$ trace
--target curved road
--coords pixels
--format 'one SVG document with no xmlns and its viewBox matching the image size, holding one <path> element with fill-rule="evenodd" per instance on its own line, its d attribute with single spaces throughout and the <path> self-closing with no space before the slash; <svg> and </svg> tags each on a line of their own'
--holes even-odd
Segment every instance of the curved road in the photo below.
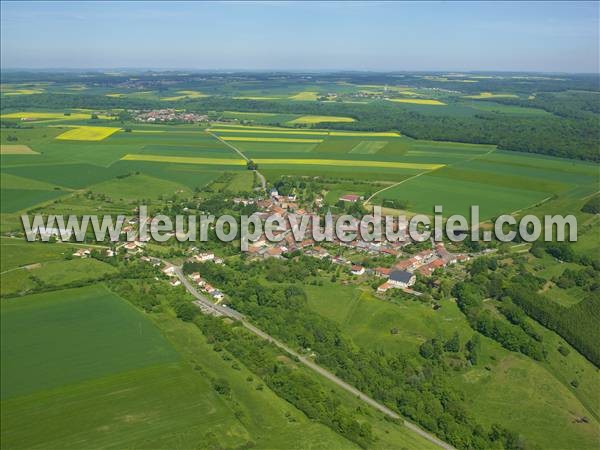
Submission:
<svg viewBox="0 0 600 450">
<path fill-rule="evenodd" d="M 236 320 L 240 321 L 243 326 L 257 336 L 273 344 L 312 370 L 336 384 L 338 386 L 354 395 L 361 400 L 383 413 L 392 418 L 402 420 L 405 427 L 433 443 L 446 450 L 454 450 L 454 447 L 442 441 L 435 436 L 427 432 L 411 422 L 404 420 L 401 416 L 384 405 L 378 402 L 344 381 L 329 371 L 318 365 L 311 360 L 299 354 L 284 344 L 250 323 L 246 319 L 244 315 L 226 306 L 214 304 L 196 290 L 192 283 L 185 276 L 181 268 L 176 266 L 175 273 L 186 288 L 202 305 L 204 310 L 208 310 L 215 314 L 229 317 Z"/>
</svg>

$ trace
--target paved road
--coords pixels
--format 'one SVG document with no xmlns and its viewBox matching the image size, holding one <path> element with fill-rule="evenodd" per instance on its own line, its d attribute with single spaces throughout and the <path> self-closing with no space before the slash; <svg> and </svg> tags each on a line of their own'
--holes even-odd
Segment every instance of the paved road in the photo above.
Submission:
<svg viewBox="0 0 600 450">
<path fill-rule="evenodd" d="M 226 316 L 234 319 L 240 321 L 243 326 L 259 337 L 273 344 L 296 359 L 303 364 L 376 409 L 390 417 L 402 420 L 405 427 L 442 448 L 448 450 L 454 450 L 453 447 L 427 432 L 411 422 L 402 419 L 400 415 L 360 391 L 309 359 L 299 354 L 284 344 L 250 323 L 246 319 L 244 315 L 228 307 L 221 305 L 217 305 L 213 303 L 197 291 L 191 282 L 185 276 L 180 267 L 177 267 L 175 272 L 182 283 L 186 288 L 198 301 L 199 305 L 203 311 L 218 315 Z"/>
<path fill-rule="evenodd" d="M 199 293 L 183 273 L 181 267 L 176 267 L 175 272 L 182 283 L 191 294 L 201 303 L 205 310 L 207 310 L 216 315 L 226 316 L 243 322 L 244 316 L 240 313 L 226 306 L 215 304 Z"/>
<path fill-rule="evenodd" d="M 211 132 L 207 132 L 216 139 L 236 152 L 241 157 L 247 162 L 251 160 L 244 154 L 244 153 L 233 145 L 223 139 L 217 135 Z M 258 170 L 254 170 L 260 181 L 263 191 L 266 191 L 266 179 Z"/>
</svg>

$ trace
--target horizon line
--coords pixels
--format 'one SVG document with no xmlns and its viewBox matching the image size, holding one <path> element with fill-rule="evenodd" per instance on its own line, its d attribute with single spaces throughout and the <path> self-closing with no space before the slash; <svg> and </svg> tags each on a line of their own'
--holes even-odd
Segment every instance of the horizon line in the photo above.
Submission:
<svg viewBox="0 0 600 450">
<path fill-rule="evenodd" d="M 491 69 L 410 69 L 351 69 L 347 68 L 325 69 L 310 69 L 276 68 L 263 69 L 253 68 L 201 68 L 179 67 L 123 66 L 117 66 L 71 67 L 15 67 L 0 67 L 0 73 L 10 71 L 42 71 L 55 72 L 59 71 L 80 72 L 90 71 L 97 72 L 110 70 L 115 71 L 179 72 L 184 71 L 199 73 L 211 72 L 216 73 L 302 73 L 310 74 L 317 73 L 327 73 L 331 74 L 340 73 L 365 73 L 387 74 L 410 73 L 454 73 L 458 74 L 465 73 L 504 73 L 508 74 L 512 73 L 535 74 L 558 75 L 600 75 L 600 70 L 597 72 L 555 71 L 512 69 L 495 70 Z"/>
</svg>

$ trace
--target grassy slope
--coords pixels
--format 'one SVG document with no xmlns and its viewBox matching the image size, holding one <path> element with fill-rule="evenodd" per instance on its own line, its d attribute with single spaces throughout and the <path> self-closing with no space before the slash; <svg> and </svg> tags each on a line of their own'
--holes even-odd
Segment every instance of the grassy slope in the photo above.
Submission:
<svg viewBox="0 0 600 450">
<path fill-rule="evenodd" d="M 567 359 L 556 351 L 561 340 L 555 333 L 539 328 L 550 351 L 549 363 L 539 364 L 526 357 L 507 351 L 491 340 L 482 338 L 485 357 L 483 362 L 471 369 L 456 374 L 455 381 L 465 393 L 470 411 L 484 424 L 500 423 L 522 434 L 528 442 L 547 448 L 592 448 L 600 437 L 600 428 L 597 420 L 599 400 L 598 370 L 573 349 Z M 351 286 L 337 286 L 326 282 L 323 287 L 306 287 L 311 308 L 338 323 L 344 333 L 351 337 L 358 345 L 371 348 L 383 348 L 390 352 L 415 352 L 424 340 L 440 335 L 448 337 L 457 330 L 463 343 L 474 334 L 454 302 L 447 301 L 438 312 L 416 301 L 403 301 L 400 305 L 380 300 Z M 567 385 L 574 377 L 581 381 L 577 393 Z M 574 418 L 588 416 L 589 424 L 573 423 Z M 400 333 L 391 335 L 390 328 L 397 328 Z"/>
<path fill-rule="evenodd" d="M 195 326 L 170 319 L 163 315 L 155 318 L 157 325 L 162 328 L 176 347 L 192 365 L 201 364 L 207 375 L 213 377 L 224 377 L 228 379 L 239 408 L 243 413 L 240 420 L 249 429 L 255 430 L 258 448 L 354 448 L 353 444 L 334 435 L 329 429 L 317 424 L 311 424 L 302 413 L 286 402 L 281 400 L 267 388 L 259 392 L 254 387 L 261 382 L 243 366 L 233 369 L 235 362 L 225 360 L 222 353 L 215 353 L 202 334 Z M 423 449 L 434 448 L 428 442 L 400 426 L 387 421 L 378 413 L 361 405 L 355 398 L 340 390 L 332 384 L 325 383 L 328 389 L 334 389 L 343 403 L 365 410 L 361 419 L 370 422 L 377 440 L 373 448 L 381 449 L 400 448 Z M 306 370 L 303 366 L 299 366 L 286 359 L 289 364 L 293 364 L 299 370 Z M 254 379 L 248 382 L 249 376 Z"/>
</svg>

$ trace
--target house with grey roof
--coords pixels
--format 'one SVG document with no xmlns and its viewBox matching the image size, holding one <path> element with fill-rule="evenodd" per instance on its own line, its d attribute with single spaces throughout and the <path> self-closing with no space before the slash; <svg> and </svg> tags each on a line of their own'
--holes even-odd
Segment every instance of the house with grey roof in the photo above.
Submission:
<svg viewBox="0 0 600 450">
<path fill-rule="evenodd" d="M 389 276 L 388 283 L 389 283 L 396 287 L 405 288 L 413 285 L 416 281 L 416 277 L 413 273 L 403 270 L 392 270 Z"/>
</svg>

